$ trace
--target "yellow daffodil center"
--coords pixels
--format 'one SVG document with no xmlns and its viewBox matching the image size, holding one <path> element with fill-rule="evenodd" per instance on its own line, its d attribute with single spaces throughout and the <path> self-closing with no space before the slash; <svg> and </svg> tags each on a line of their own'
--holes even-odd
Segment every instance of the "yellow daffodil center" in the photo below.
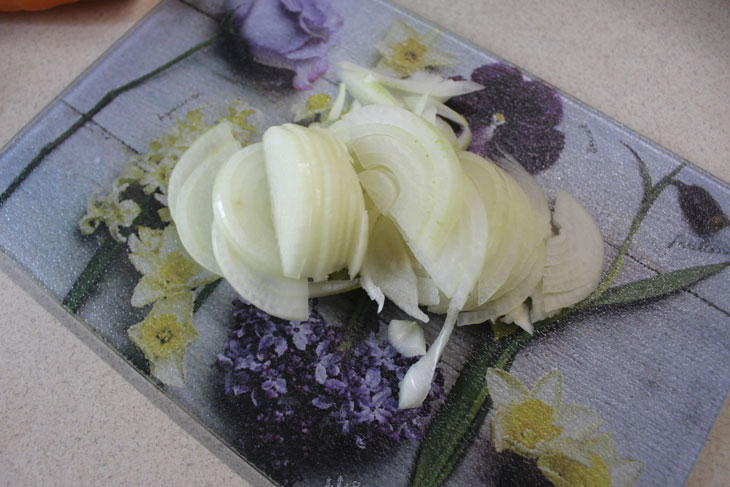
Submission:
<svg viewBox="0 0 730 487">
<path fill-rule="evenodd" d="M 506 424 L 506 435 L 513 440 L 523 445 L 529 449 L 535 449 L 540 442 L 556 438 L 562 433 L 562 428 L 553 425 L 553 408 L 540 400 L 533 399 L 523 402 L 510 405 L 508 418 Z"/>
<path fill-rule="evenodd" d="M 316 94 L 309 97 L 306 102 L 306 109 L 309 111 L 318 111 L 326 109 L 330 105 L 331 99 L 330 95 L 322 93 L 323 94 Z"/>
<path fill-rule="evenodd" d="M 195 266 L 193 262 L 185 257 L 181 252 L 171 252 L 164 257 L 159 273 L 159 277 L 163 286 L 168 286 L 183 285 L 189 281 L 195 274 Z"/>
<path fill-rule="evenodd" d="M 566 485 L 573 487 L 611 487 L 611 476 L 607 465 L 604 459 L 591 453 L 591 459 L 592 465 L 588 467 L 582 464 L 562 455 L 546 455 L 541 461 L 547 468 L 566 481 Z"/>
<path fill-rule="evenodd" d="M 506 118 L 504 114 L 500 112 L 498 112 L 493 115 L 493 121 L 495 126 L 499 126 L 504 124 L 506 122 Z"/>
<path fill-rule="evenodd" d="M 157 357 L 164 358 L 168 357 L 176 350 L 182 346 L 182 327 L 174 314 L 165 313 L 153 317 L 151 313 L 144 321 L 140 333 L 140 340 L 143 345 L 147 347 L 152 354 Z"/>
<path fill-rule="evenodd" d="M 394 63 L 410 67 L 415 66 L 419 66 L 423 57 L 427 50 L 426 46 L 425 46 L 413 38 L 408 38 L 403 42 L 398 44 L 394 47 L 393 58 Z"/>
</svg>

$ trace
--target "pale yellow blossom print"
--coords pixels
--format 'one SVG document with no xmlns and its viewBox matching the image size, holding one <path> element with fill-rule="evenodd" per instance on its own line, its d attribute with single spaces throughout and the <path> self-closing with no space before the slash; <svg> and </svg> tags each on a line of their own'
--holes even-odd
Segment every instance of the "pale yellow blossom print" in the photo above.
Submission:
<svg viewBox="0 0 730 487">
<path fill-rule="evenodd" d="M 142 322 L 131 327 L 128 331 L 129 337 L 142 351 L 149 362 L 151 374 L 165 384 L 181 388 L 185 382 L 184 356 L 186 348 L 198 338 L 198 333 L 192 325 L 193 305 L 193 293 L 189 292 L 157 301 L 150 312 Z"/>
<path fill-rule="evenodd" d="M 79 224 L 82 234 L 90 234 L 94 232 L 103 221 L 113 238 L 118 241 L 122 242 L 126 241 L 126 237 L 120 229 L 129 227 L 140 213 L 141 209 L 137 203 L 129 199 L 121 199 L 122 194 L 127 188 L 129 184 L 123 184 L 119 185 L 115 184 L 112 190 L 108 195 L 104 196 L 97 192 L 92 195 L 87 204 L 87 213 L 81 220 Z"/>
<path fill-rule="evenodd" d="M 294 122 L 297 123 L 312 119 L 329 111 L 331 106 L 332 100 L 331 96 L 325 93 L 320 93 L 309 96 L 304 103 L 293 107 L 294 115 Z"/>
<path fill-rule="evenodd" d="M 643 466 L 640 462 L 630 459 L 617 459 L 615 443 L 610 434 L 606 433 L 581 441 L 567 438 L 553 443 L 551 449 L 538 459 L 538 467 L 545 477 L 557 487 L 628 487 L 634 485 L 642 472 Z"/>
<path fill-rule="evenodd" d="M 382 56 L 378 64 L 378 68 L 391 70 L 400 76 L 407 76 L 423 70 L 428 67 L 446 66 L 458 63 L 458 57 L 435 48 L 435 44 L 440 34 L 438 30 L 431 30 L 421 35 L 414 29 L 400 21 L 395 21 L 390 27 L 384 39 L 376 43 L 374 47 Z"/>
<path fill-rule="evenodd" d="M 562 403 L 562 375 L 559 370 L 550 371 L 538 380 L 531 391 L 520 381 L 503 370 L 489 369 L 487 373 L 487 385 L 495 410 L 491 423 L 492 443 L 497 451 L 511 450 L 527 458 L 536 458 L 549 449 L 552 443 L 561 438 L 583 439 L 593 433 L 601 425 L 601 418 L 592 410 L 583 406 Z"/>
<path fill-rule="evenodd" d="M 138 271 L 143 275 L 134 290 L 131 302 L 133 306 L 139 307 L 144 306 L 164 297 L 170 297 L 180 294 L 185 294 L 198 287 L 214 281 L 219 277 L 206 270 L 190 258 L 180 242 L 174 224 L 170 224 L 163 230 L 155 230 L 145 227 L 140 227 L 137 235 L 132 235 L 129 240 L 129 259 Z"/>
</svg>

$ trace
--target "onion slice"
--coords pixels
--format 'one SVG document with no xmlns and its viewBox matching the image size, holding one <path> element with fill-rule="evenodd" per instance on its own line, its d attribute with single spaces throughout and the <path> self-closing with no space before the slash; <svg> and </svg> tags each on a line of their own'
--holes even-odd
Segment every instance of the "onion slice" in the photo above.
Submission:
<svg viewBox="0 0 730 487">
<path fill-rule="evenodd" d="M 388 337 L 390 344 L 394 346 L 398 352 L 407 357 L 423 356 L 426 352 L 426 344 L 423 330 L 417 323 L 407 320 L 391 320 L 388 327 Z"/>
<path fill-rule="evenodd" d="M 195 168 L 187 178 L 179 191 L 174 219 L 181 242 L 193 259 L 210 271 L 220 275 L 221 271 L 216 261 L 211 242 L 211 229 L 214 218 L 212 200 L 212 193 L 215 179 L 219 169 L 242 146 L 235 140 L 226 143 L 213 152 Z"/>
<path fill-rule="evenodd" d="M 281 276 L 277 276 L 267 271 L 262 271 L 249 261 L 232 246 L 218 226 L 213 225 L 212 240 L 216 258 L 222 270 L 223 275 L 234 290 L 256 307 L 270 314 L 286 320 L 306 320 L 309 316 L 308 300 L 309 296 L 308 284 L 306 279 L 293 279 Z"/>
<path fill-rule="evenodd" d="M 601 279 L 604 251 L 604 245 L 600 230 L 591 215 L 578 201 L 566 192 L 561 190 L 556 197 L 553 221 L 560 233 L 547 241 L 545 270 L 543 278 L 542 291 L 545 309 L 547 313 L 575 304 L 589 295 L 597 286 Z"/>
<path fill-rule="evenodd" d="M 187 179 L 190 175 L 201 163 L 224 145 L 235 140 L 229 122 L 222 122 L 217 125 L 206 132 L 194 141 L 192 145 L 185 151 L 176 164 L 170 176 L 167 189 L 167 197 L 168 207 L 174 221 L 176 219 L 177 201 L 180 190 Z"/>
</svg>

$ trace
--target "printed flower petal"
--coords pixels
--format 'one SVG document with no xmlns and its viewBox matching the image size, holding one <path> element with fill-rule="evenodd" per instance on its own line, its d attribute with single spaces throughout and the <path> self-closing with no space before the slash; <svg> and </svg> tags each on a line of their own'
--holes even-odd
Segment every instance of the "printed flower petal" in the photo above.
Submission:
<svg viewBox="0 0 730 487">
<path fill-rule="evenodd" d="M 152 303 L 164 297 L 164 293 L 160 290 L 158 286 L 154 285 L 152 281 L 143 277 L 134 288 L 131 300 L 131 305 L 135 307 L 143 307 Z"/>
<path fill-rule="evenodd" d="M 501 369 L 488 368 L 486 377 L 489 393 L 495 407 L 507 407 L 510 403 L 517 402 L 522 402 L 528 399 L 529 391 L 525 385 L 517 379 Z"/>
<path fill-rule="evenodd" d="M 225 9 L 233 13 L 234 25 L 240 38 L 247 46 L 250 53 L 256 62 L 269 66 L 295 71 L 293 83 L 296 89 L 311 89 L 311 83 L 327 71 L 328 66 L 327 55 L 330 48 L 338 39 L 338 33 L 343 21 L 341 17 L 327 0 L 227 0 Z"/>
<path fill-rule="evenodd" d="M 504 409 L 495 409 L 490 425 L 491 442 L 497 452 L 501 452 L 508 448 L 504 443 L 503 440 L 506 436 L 504 427 L 505 417 Z"/>
<path fill-rule="evenodd" d="M 151 374 L 163 383 L 169 386 L 178 387 L 184 387 L 185 383 L 185 371 L 184 362 L 185 350 L 182 349 L 165 358 L 161 358 L 150 362 L 150 370 Z"/>
<path fill-rule="evenodd" d="M 468 119 L 473 136 L 469 150 L 487 158 L 496 158 L 503 154 L 511 156 L 519 162 L 531 173 L 536 173 L 549 167 L 557 161 L 564 146 L 564 134 L 556 127 L 561 123 L 563 115 L 562 100 L 556 91 L 540 81 L 526 80 L 518 69 L 501 63 L 495 63 L 479 67 L 472 72 L 471 79 L 484 86 L 483 90 L 451 98 L 446 104 Z"/>
<path fill-rule="evenodd" d="M 615 446 L 610 435 L 601 435 L 585 440 L 588 436 L 594 433 L 601 424 L 601 418 L 593 411 L 587 407 L 562 403 L 562 373 L 556 369 L 549 372 L 541 377 L 530 391 L 517 379 L 503 370 L 489 369 L 487 375 L 487 385 L 495 406 L 495 411 L 491 421 L 492 442 L 498 452 L 508 448 L 526 458 L 540 458 L 548 453 L 568 457 L 579 462 L 583 462 L 584 467 L 590 467 L 591 455 L 608 458 L 615 458 Z"/>
<path fill-rule="evenodd" d="M 541 377 L 530 392 L 529 396 L 540 400 L 552 406 L 557 406 L 561 404 L 562 400 L 562 374 L 559 369 L 553 369 Z"/>
<path fill-rule="evenodd" d="M 603 421 L 599 415 L 589 407 L 572 404 L 560 404 L 560 413 L 555 423 L 563 429 L 563 434 L 571 438 L 582 439 L 596 431 Z"/>
<path fill-rule="evenodd" d="M 435 47 L 435 43 L 440 34 L 437 30 L 432 30 L 420 35 L 416 30 L 401 21 L 395 21 L 391 25 L 384 38 L 375 44 L 375 48 L 382 56 L 378 64 L 379 68 L 392 71 L 399 76 L 407 76 L 423 70 L 428 67 L 446 66 L 458 63 L 458 58 Z"/>
<path fill-rule="evenodd" d="M 343 327 L 327 325 L 313 301 L 309 319 L 304 322 L 287 322 L 272 317 L 249 304 L 236 299 L 233 314 L 237 325 L 231 332 L 218 362 L 224 373 L 223 388 L 239 412 L 240 438 L 256 463 L 283 485 L 292 485 L 314 458 L 342 454 L 344 448 L 376 450 L 382 452 L 406 439 L 419 440 L 427 416 L 432 410 L 434 400 L 443 399 L 443 375 L 438 371 L 427 401 L 420 409 L 398 410 L 397 383 L 414 360 L 404 357 L 385 341 L 372 333 L 351 342 Z M 277 337 L 290 345 L 283 355 L 277 355 L 272 347 Z M 300 349 L 294 344 L 295 337 L 301 337 L 308 345 Z M 277 380 L 286 380 L 286 393 L 278 385 Z M 251 366 L 244 371 L 238 368 L 244 364 Z"/>
<path fill-rule="evenodd" d="M 190 292 L 188 295 L 179 295 L 173 298 L 157 301 L 150 312 L 143 321 L 131 327 L 128 331 L 128 336 L 142 351 L 149 362 L 151 374 L 167 385 L 182 387 L 185 379 L 184 366 L 184 356 L 186 347 L 198 339 L 198 334 L 191 324 L 193 304 L 193 296 Z"/>
<path fill-rule="evenodd" d="M 613 466 L 611 471 L 612 483 L 612 487 L 629 487 L 635 484 L 641 475 L 644 467 L 643 463 L 632 459 L 620 459 Z"/>
<path fill-rule="evenodd" d="M 602 418 L 594 411 L 587 407 L 573 404 L 561 404 L 559 408 L 559 416 L 555 423 L 562 428 L 565 436 L 578 439 L 582 439 L 596 431 L 600 426 L 602 422 Z"/>
<path fill-rule="evenodd" d="M 614 440 L 609 433 L 604 433 L 581 442 L 571 438 L 561 439 L 552 443 L 550 450 L 544 453 L 538 460 L 538 467 L 548 480 L 557 486 L 566 487 L 583 487 L 587 485 L 602 487 L 629 487 L 637 481 L 643 468 L 642 463 L 631 459 L 617 459 Z"/>
<path fill-rule="evenodd" d="M 128 257 L 138 271 L 143 274 L 134 291 L 131 304 L 138 307 L 146 305 L 164 297 L 173 297 L 178 294 L 185 294 L 196 288 L 216 280 L 217 276 L 203 268 L 190 257 L 181 244 L 174 224 L 170 224 L 162 231 L 154 230 L 144 227 L 138 228 L 138 237 L 132 235 L 129 240 L 130 251 Z"/>
</svg>

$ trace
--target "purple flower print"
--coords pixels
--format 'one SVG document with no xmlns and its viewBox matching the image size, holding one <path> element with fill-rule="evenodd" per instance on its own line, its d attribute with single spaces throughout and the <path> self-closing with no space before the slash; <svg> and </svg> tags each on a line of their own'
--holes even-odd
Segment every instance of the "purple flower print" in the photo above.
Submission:
<svg viewBox="0 0 730 487">
<path fill-rule="evenodd" d="M 328 67 L 327 53 L 332 45 L 337 42 L 339 30 L 343 22 L 342 17 L 333 8 L 329 0 L 227 0 L 225 9 L 233 14 L 233 26 L 236 32 L 247 45 L 250 53 L 256 62 L 269 66 L 295 71 L 293 86 L 299 90 L 311 89 L 311 83 L 325 73 Z"/>
<path fill-rule="evenodd" d="M 483 65 L 472 72 L 471 79 L 485 86 L 483 90 L 452 98 L 447 104 L 466 117 L 474 134 L 469 150 L 485 157 L 494 158 L 503 153 L 511 155 L 531 173 L 536 173 L 549 167 L 557 161 L 564 145 L 564 134 L 555 128 L 562 120 L 563 113 L 561 99 L 555 90 L 541 82 L 525 80 L 519 70 L 501 63 Z"/>
</svg>

